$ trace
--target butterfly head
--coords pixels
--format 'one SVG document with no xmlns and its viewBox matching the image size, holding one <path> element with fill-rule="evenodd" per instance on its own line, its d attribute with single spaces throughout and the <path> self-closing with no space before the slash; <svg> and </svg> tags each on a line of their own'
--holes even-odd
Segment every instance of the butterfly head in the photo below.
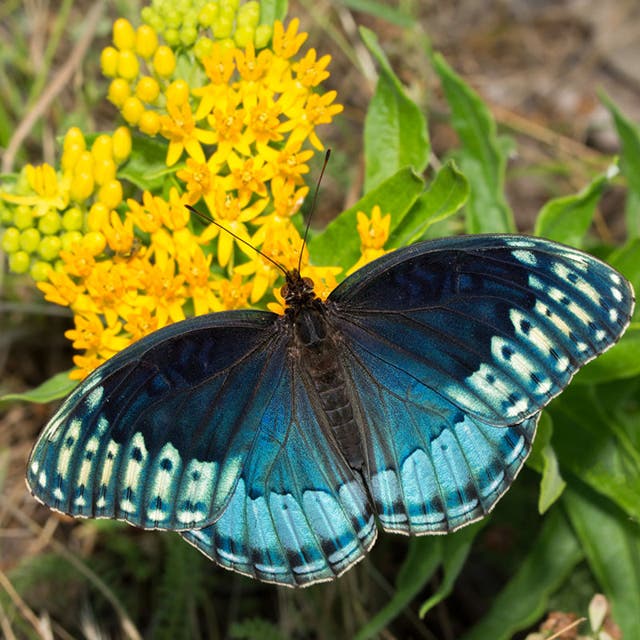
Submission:
<svg viewBox="0 0 640 640">
<path fill-rule="evenodd" d="M 286 281 L 281 290 L 281 294 L 285 301 L 287 308 L 298 309 L 309 304 L 317 298 L 314 289 L 314 284 L 313 280 L 307 277 L 303 278 L 296 268 L 287 272 L 286 277 Z"/>
</svg>

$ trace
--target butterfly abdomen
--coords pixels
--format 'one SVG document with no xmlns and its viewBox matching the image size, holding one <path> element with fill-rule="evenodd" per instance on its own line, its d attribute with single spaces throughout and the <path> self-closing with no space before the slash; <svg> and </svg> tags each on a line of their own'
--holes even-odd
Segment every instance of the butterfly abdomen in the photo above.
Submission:
<svg viewBox="0 0 640 640">
<path fill-rule="evenodd" d="M 362 469 L 364 461 L 360 431 L 354 416 L 353 405 L 347 390 L 346 375 L 338 355 L 338 350 L 331 327 L 327 322 L 325 314 L 321 306 L 316 305 L 299 310 L 294 325 L 294 337 L 303 371 L 307 374 L 310 385 L 316 392 L 316 396 L 334 440 L 350 466 L 355 469 Z"/>
</svg>

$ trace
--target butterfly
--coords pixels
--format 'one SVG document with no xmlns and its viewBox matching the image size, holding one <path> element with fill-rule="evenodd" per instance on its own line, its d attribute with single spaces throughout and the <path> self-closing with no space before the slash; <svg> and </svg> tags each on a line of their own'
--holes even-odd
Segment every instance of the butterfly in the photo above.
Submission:
<svg viewBox="0 0 640 640">
<path fill-rule="evenodd" d="M 627 328 L 635 302 L 631 285 L 615 270 L 592 256 L 548 240 L 516 235 L 457 236 L 421 243 L 389 253 L 349 276 L 323 301 L 314 294 L 313 283 L 294 270 L 288 273 L 282 292 L 287 307 L 284 316 L 256 310 L 229 311 L 196 317 L 162 328 L 123 350 L 89 375 L 70 395 L 38 438 L 28 462 L 27 481 L 33 496 L 54 510 L 79 517 L 114 518 L 147 529 L 173 530 L 221 566 L 266 582 L 301 587 L 335 578 L 359 561 L 374 544 L 378 530 L 414 535 L 448 533 L 487 515 L 511 484 L 530 451 L 541 409 L 566 387 L 577 369 L 613 345 Z"/>
</svg>

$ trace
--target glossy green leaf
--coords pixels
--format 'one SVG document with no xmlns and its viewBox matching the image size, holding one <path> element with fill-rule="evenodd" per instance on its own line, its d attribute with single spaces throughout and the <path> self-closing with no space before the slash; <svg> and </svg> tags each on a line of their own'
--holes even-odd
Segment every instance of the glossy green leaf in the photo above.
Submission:
<svg viewBox="0 0 640 640">
<path fill-rule="evenodd" d="M 467 232 L 472 233 L 490 233 L 511 232 L 515 230 L 513 216 L 504 196 L 504 184 L 507 156 L 506 147 L 503 140 L 497 136 L 495 121 L 484 103 L 456 73 L 448 65 L 440 54 L 434 54 L 433 59 L 434 67 L 439 75 L 447 101 L 451 110 L 451 122 L 459 137 L 462 149 L 456 155 L 462 170 L 470 184 L 470 198 L 465 208 L 467 223 Z"/>
<path fill-rule="evenodd" d="M 628 436 L 617 415 L 620 408 L 608 402 L 599 387 L 593 386 L 571 385 L 549 408 L 554 422 L 553 445 L 563 470 L 569 471 L 596 491 L 613 501 L 631 517 L 640 520 L 640 453 Z"/>
<path fill-rule="evenodd" d="M 596 177 L 587 187 L 577 194 L 552 199 L 545 204 L 538 215 L 534 231 L 534 235 L 550 239 L 577 247 L 582 247 L 584 243 L 584 238 L 591 224 L 597 204 L 610 180 L 618 171 L 616 166 L 612 165 L 607 172 Z"/>
<path fill-rule="evenodd" d="M 420 196 L 399 225 L 395 229 L 386 246 L 392 248 L 406 246 L 419 240 L 428 228 L 433 224 L 440 221 L 457 212 L 465 203 L 469 196 L 469 184 L 465 177 L 457 168 L 454 162 L 449 162 L 438 172 L 425 192 Z"/>
<path fill-rule="evenodd" d="M 539 421 L 532 450 L 527 464 L 533 468 L 541 474 L 540 492 L 538 502 L 538 510 L 540 514 L 545 513 L 558 499 L 564 490 L 566 483 L 561 475 L 557 456 L 551 444 L 551 440 L 553 432 L 553 422 L 548 412 L 543 412 Z"/>
<path fill-rule="evenodd" d="M 365 178 L 365 193 L 378 186 L 385 180 L 404 167 L 411 167 L 420 174 L 428 164 L 430 148 L 425 117 L 415 103 L 408 98 L 401 83 L 395 75 L 373 32 L 365 28 L 360 28 L 360 35 L 380 66 L 377 86 L 366 113 L 364 132 Z"/>
<path fill-rule="evenodd" d="M 364 211 L 368 216 L 375 205 L 379 205 L 383 214 L 392 213 L 391 232 L 400 224 L 424 189 L 424 181 L 407 167 L 399 171 L 376 188 L 367 193 L 363 198 L 332 221 L 321 234 L 311 239 L 309 243 L 309 251 L 313 263 L 319 265 L 340 265 L 347 269 L 356 263 L 360 256 L 360 240 L 357 230 L 357 211 Z"/>
<path fill-rule="evenodd" d="M 563 499 L 572 525 L 584 551 L 590 568 L 611 604 L 613 619 L 620 626 L 623 638 L 640 638 L 640 617 L 638 609 L 640 602 L 640 526 L 637 520 L 630 520 L 625 513 L 615 507 L 611 502 L 582 486 L 574 486 L 565 492 Z"/>
<path fill-rule="evenodd" d="M 12 402 L 20 401 L 36 403 L 47 403 L 67 396 L 77 385 L 78 381 L 69 379 L 69 372 L 67 371 L 55 375 L 37 387 L 29 391 L 22 393 L 13 393 L 0 396 L 0 407 Z"/>
<path fill-rule="evenodd" d="M 601 92 L 601 99 L 612 115 L 621 144 L 620 166 L 622 174 L 627 178 L 628 194 L 625 208 L 628 234 L 632 237 L 640 237 L 640 126 L 626 117 L 609 97 Z"/>
<path fill-rule="evenodd" d="M 462 636 L 461 640 L 510 640 L 516 632 L 527 627 L 541 617 L 547 608 L 549 598 L 565 580 L 574 568 L 583 558 L 583 553 L 577 540 L 566 520 L 559 510 L 555 509 L 545 518 L 543 527 L 532 548 L 512 579 L 495 599 L 489 612 L 467 633 Z"/>
</svg>

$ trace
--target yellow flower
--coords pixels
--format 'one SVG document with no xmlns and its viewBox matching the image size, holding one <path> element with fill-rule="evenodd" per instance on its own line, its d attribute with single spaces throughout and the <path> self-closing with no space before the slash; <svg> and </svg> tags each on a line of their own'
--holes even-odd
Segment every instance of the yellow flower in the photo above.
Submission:
<svg viewBox="0 0 640 640">
<path fill-rule="evenodd" d="M 72 306 L 84 288 L 79 286 L 71 279 L 67 273 L 61 273 L 52 269 L 48 273 L 48 278 L 49 282 L 38 282 L 37 286 L 44 294 L 47 301 L 63 306 Z"/>
<path fill-rule="evenodd" d="M 259 156 L 242 159 L 234 153 L 230 153 L 227 162 L 230 170 L 230 174 L 225 182 L 228 189 L 237 191 L 240 200 L 248 200 L 254 193 L 259 196 L 263 197 L 267 196 L 266 182 L 271 179 L 272 175 L 271 167 L 265 166 L 265 160 Z"/>
<path fill-rule="evenodd" d="M 60 256 L 65 266 L 65 271 L 72 276 L 85 277 L 91 273 L 95 265 L 95 254 L 90 246 L 84 243 L 74 245 L 70 251 L 61 251 Z"/>
<path fill-rule="evenodd" d="M 7 192 L 0 192 L 0 199 L 12 204 L 32 206 L 34 216 L 39 217 L 51 210 L 63 210 L 67 207 L 69 202 L 70 180 L 68 175 L 59 179 L 54 168 L 46 163 L 38 166 L 28 164 L 24 169 L 28 185 L 35 194 L 15 194 Z"/>
<path fill-rule="evenodd" d="M 99 357 L 95 350 L 89 350 L 82 354 L 78 354 L 73 357 L 73 361 L 77 368 L 69 372 L 70 379 L 75 380 L 82 380 L 105 361 L 105 358 Z"/>
<path fill-rule="evenodd" d="M 246 308 L 253 286 L 251 282 L 243 283 L 241 274 L 236 272 L 231 279 L 224 279 L 218 280 L 213 284 L 214 288 L 219 294 L 223 308 L 229 310 Z"/>
<path fill-rule="evenodd" d="M 380 206 L 376 205 L 372 208 L 371 216 L 369 219 L 364 212 L 357 212 L 357 228 L 363 248 L 381 249 L 388 239 L 389 235 L 391 216 L 389 213 L 382 217 Z"/>
<path fill-rule="evenodd" d="M 158 324 L 157 319 L 149 308 L 142 306 L 129 313 L 124 328 L 131 336 L 132 342 L 138 340 L 154 331 L 158 328 Z"/>
<path fill-rule="evenodd" d="M 129 340 L 125 337 L 119 335 L 123 326 L 119 323 L 116 323 L 112 326 L 105 328 L 101 319 L 97 314 L 92 313 L 83 315 L 77 314 L 74 319 L 75 327 L 77 328 L 65 332 L 65 336 L 73 342 L 74 348 L 91 351 L 103 354 L 113 355 L 124 348 L 129 344 Z"/>
<path fill-rule="evenodd" d="M 272 263 L 267 260 L 261 255 L 257 253 L 252 260 L 234 268 L 234 277 L 236 273 L 241 276 L 250 277 L 250 300 L 252 304 L 260 301 L 281 274 L 282 275 L 280 271 L 276 269 Z"/>
<path fill-rule="evenodd" d="M 391 217 L 390 213 L 382 216 L 379 205 L 375 205 L 372 210 L 370 219 L 364 212 L 357 212 L 357 227 L 361 240 L 361 257 L 354 266 L 349 269 L 347 275 L 351 274 L 366 264 L 386 253 L 383 247 L 389 236 Z"/>
<path fill-rule="evenodd" d="M 252 140 L 249 132 L 244 125 L 245 115 L 244 109 L 240 107 L 240 101 L 237 96 L 230 94 L 227 100 L 214 107 L 212 112 L 207 119 L 212 131 L 212 141 L 218 146 L 212 157 L 213 162 L 220 163 L 225 162 L 230 152 L 234 149 L 244 156 L 248 156 L 252 154 L 250 147 Z"/>
<path fill-rule="evenodd" d="M 187 299 L 184 283 L 186 278 L 181 274 L 176 274 L 175 264 L 174 260 L 163 253 L 156 251 L 156 263 L 148 264 L 142 287 L 153 300 L 155 305 L 158 327 L 165 326 L 169 318 L 173 323 L 185 319 L 183 307 Z"/>
<path fill-rule="evenodd" d="M 310 94 L 303 111 L 292 132 L 291 137 L 292 141 L 298 141 L 302 142 L 307 137 L 313 146 L 320 151 L 325 149 L 315 132 L 315 127 L 320 124 L 331 123 L 333 116 L 343 111 L 343 106 L 339 104 L 332 104 L 337 95 L 337 91 L 330 91 L 322 95 L 314 93 Z"/>
<path fill-rule="evenodd" d="M 134 225 L 144 232 L 152 234 L 158 231 L 162 225 L 164 211 L 168 205 L 164 199 L 153 195 L 148 190 L 143 193 L 143 205 L 132 199 L 127 200 L 127 204 L 129 208 L 128 214 Z"/>
<path fill-rule="evenodd" d="M 287 27 L 286 32 L 283 25 L 280 21 L 275 21 L 274 26 L 272 45 L 273 51 L 276 55 L 286 59 L 293 57 L 298 51 L 309 35 L 305 33 L 297 33 L 300 19 L 294 18 Z"/>
<path fill-rule="evenodd" d="M 301 176 L 309 172 L 309 167 L 305 162 L 313 156 L 313 152 L 309 150 L 301 150 L 302 140 L 295 142 L 291 142 L 292 138 L 289 138 L 285 147 L 280 150 L 273 149 L 269 147 L 262 148 L 262 154 L 267 160 L 271 166 L 274 174 L 272 191 L 276 192 L 283 184 L 278 182 L 278 178 L 285 182 L 300 183 L 302 179 Z"/>
<path fill-rule="evenodd" d="M 169 140 L 166 162 L 167 166 L 172 166 L 179 160 L 185 150 L 193 158 L 199 162 L 205 162 L 205 157 L 201 144 L 213 144 L 216 140 L 216 135 L 212 132 L 195 126 L 195 121 L 188 101 L 178 102 L 168 98 L 167 103 L 168 115 L 162 116 L 160 133 Z"/>
<path fill-rule="evenodd" d="M 186 168 L 180 170 L 176 172 L 177 178 L 185 183 L 186 190 L 189 204 L 194 204 L 200 200 L 204 195 L 208 195 L 213 190 L 213 184 L 216 173 L 211 171 L 209 163 L 205 162 L 198 162 L 191 158 L 187 158 L 186 163 Z"/>
<path fill-rule="evenodd" d="M 247 127 L 251 140 L 256 142 L 258 146 L 258 153 L 260 153 L 261 149 L 270 142 L 276 142 L 283 139 L 282 131 L 286 130 L 286 125 L 280 123 L 280 117 L 283 111 L 281 106 L 278 102 L 274 102 L 271 96 L 267 95 L 259 95 L 255 104 L 249 106 L 248 110 Z"/>
<path fill-rule="evenodd" d="M 237 49 L 234 52 L 237 69 L 240 76 L 244 81 L 255 83 L 262 79 L 269 71 L 270 65 L 273 59 L 273 53 L 268 49 L 263 49 L 256 58 L 254 44 L 250 42 L 244 51 Z"/>
<path fill-rule="evenodd" d="M 246 202 L 235 197 L 230 193 L 226 193 L 222 190 L 218 190 L 213 200 L 206 199 L 214 219 L 220 222 L 225 229 L 245 240 L 249 241 L 250 235 L 245 223 L 257 217 L 267 204 L 267 199 L 261 199 L 246 207 Z M 224 267 L 229 263 L 234 245 L 236 242 L 242 251 L 247 252 L 247 248 L 243 243 L 239 242 L 229 233 L 222 232 L 218 236 L 217 258 L 219 264 Z"/>
<path fill-rule="evenodd" d="M 136 294 L 137 284 L 133 282 L 126 264 L 113 264 L 110 260 L 97 263 L 95 267 L 85 280 L 85 286 L 95 308 L 103 314 L 109 326 L 114 325 L 118 317 L 126 315 L 126 311 L 132 304 L 132 300 Z"/>
<path fill-rule="evenodd" d="M 112 211 L 110 217 L 110 224 L 103 227 L 102 231 L 111 250 L 118 254 L 125 255 L 130 251 L 133 245 L 134 238 L 133 225 L 133 220 L 127 216 L 123 222 L 116 211 Z"/>
<path fill-rule="evenodd" d="M 331 75 L 326 69 L 331 60 L 331 56 L 326 55 L 318 60 L 316 51 L 312 48 L 306 54 L 302 60 L 292 65 L 292 69 L 296 74 L 296 80 L 306 87 L 315 87 Z"/>
</svg>

